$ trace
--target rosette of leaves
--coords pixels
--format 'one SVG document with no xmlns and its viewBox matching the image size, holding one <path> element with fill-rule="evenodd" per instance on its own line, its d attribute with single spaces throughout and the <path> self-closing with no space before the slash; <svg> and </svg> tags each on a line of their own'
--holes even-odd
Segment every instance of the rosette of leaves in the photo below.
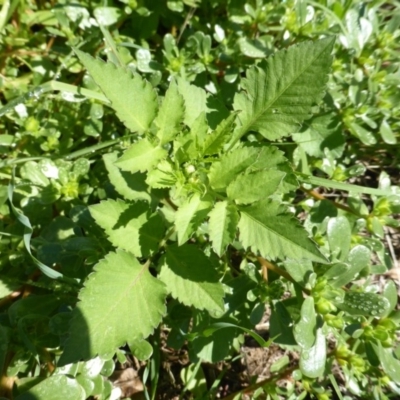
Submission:
<svg viewBox="0 0 400 400">
<path fill-rule="evenodd" d="M 64 364 L 112 352 L 126 343 L 134 344 L 147 337 L 161 321 L 166 312 L 166 298 L 170 296 L 186 306 L 208 311 L 213 318 L 225 314 L 224 291 L 221 278 L 228 247 L 233 245 L 271 260 L 290 258 L 306 259 L 322 263 L 327 261 L 281 200 L 283 195 L 297 188 L 297 181 L 282 151 L 267 142 L 240 141 L 249 132 L 257 132 L 269 140 L 275 140 L 291 134 L 310 115 L 311 107 L 321 99 L 331 64 L 332 37 L 315 42 L 305 42 L 280 52 L 259 65 L 248 70 L 234 101 L 234 110 L 230 112 L 204 91 L 180 78 L 172 80 L 162 99 L 149 83 L 123 66 L 98 60 L 76 49 L 76 54 L 110 102 L 118 117 L 135 136 L 133 143 L 125 152 L 108 154 L 104 158 L 110 181 L 121 198 L 104 200 L 99 204 L 90 206 L 90 213 L 115 248 L 96 265 L 79 296 L 79 301 L 73 313 L 69 334 L 60 363 Z"/>
</svg>

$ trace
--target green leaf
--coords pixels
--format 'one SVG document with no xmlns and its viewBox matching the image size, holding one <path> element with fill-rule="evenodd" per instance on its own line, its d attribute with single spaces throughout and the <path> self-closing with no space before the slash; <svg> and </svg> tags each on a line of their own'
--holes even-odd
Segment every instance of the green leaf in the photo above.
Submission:
<svg viewBox="0 0 400 400">
<path fill-rule="evenodd" d="M 248 169 L 248 172 L 253 172 L 264 169 L 280 169 L 290 165 L 287 160 L 284 156 L 284 153 L 275 146 L 264 146 L 258 150 L 260 151 L 254 161 Z"/>
<path fill-rule="evenodd" d="M 0 300 L 12 293 L 14 291 L 22 286 L 21 283 L 16 280 L 11 279 L 5 276 L 0 278 Z"/>
<path fill-rule="evenodd" d="M 173 166 L 168 160 L 161 160 L 155 168 L 148 172 L 147 176 L 146 183 L 153 188 L 161 188 L 172 187 L 176 183 L 177 179 Z"/>
<path fill-rule="evenodd" d="M 398 300 L 397 289 L 397 288 L 393 280 L 388 280 L 385 285 L 383 293 L 383 296 L 387 299 L 389 303 L 389 307 L 385 313 L 385 315 L 387 315 L 396 308 Z"/>
<path fill-rule="evenodd" d="M 226 201 L 220 201 L 222 202 L 217 202 L 212 210 L 209 214 L 209 231 L 210 239 L 212 242 L 212 246 L 215 252 L 220 256 L 224 253 L 226 248 L 235 238 L 239 216 L 235 207 Z"/>
<path fill-rule="evenodd" d="M 166 157 L 167 151 L 159 146 L 155 146 L 145 139 L 143 139 L 133 144 L 129 149 L 128 148 L 125 152 L 115 163 L 118 167 L 125 171 L 128 171 L 132 173 L 139 171 L 146 171 L 151 169 L 155 165 L 162 159 Z"/>
<path fill-rule="evenodd" d="M 234 110 L 241 111 L 238 118 L 241 126 L 237 130 L 234 136 L 234 143 L 250 130 L 261 133 L 265 138 L 273 140 L 297 131 L 301 122 L 310 116 L 311 106 L 316 103 L 322 98 L 324 85 L 327 81 L 332 59 L 330 54 L 335 40 L 330 37 L 315 42 L 307 41 L 278 52 L 273 56 L 269 57 L 266 63 L 262 67 L 254 66 L 247 70 L 246 78 L 241 81 L 242 92 L 236 95 L 234 101 Z"/>
<path fill-rule="evenodd" d="M 215 270 L 209 259 L 201 250 L 194 246 L 190 245 L 177 246 L 173 245 L 167 248 L 166 255 L 161 258 L 161 270 L 159 278 L 166 286 L 171 295 L 182 303 L 188 306 L 193 306 L 201 310 L 205 309 L 213 314 L 220 314 L 224 312 L 224 302 L 223 304 L 224 291 L 222 286 L 218 279 L 218 275 Z"/>
<path fill-rule="evenodd" d="M 54 375 L 39 383 L 29 390 L 16 397 L 15 400 L 49 399 L 54 400 L 86 400 L 86 394 L 82 386 L 78 383 L 76 379 L 62 375 Z"/>
<path fill-rule="evenodd" d="M 64 352 L 59 362 L 60 365 L 65 365 L 82 359 L 86 360 L 102 354 L 112 353 L 119 347 L 134 340 L 146 338 L 160 322 L 166 311 L 165 301 L 166 293 L 164 284 L 152 276 L 148 270 L 148 265 L 142 265 L 128 252 L 119 250 L 109 254 L 95 266 L 94 271 L 89 277 L 79 295 L 80 302 L 74 310 L 70 328 L 69 336 L 66 342 Z"/>
<path fill-rule="evenodd" d="M 296 133 L 292 135 L 293 139 L 304 149 L 307 154 L 316 157 L 325 157 L 324 150 L 327 148 L 335 159 L 342 155 L 344 149 L 345 141 L 343 133 L 343 128 L 338 117 L 333 113 L 328 114 L 314 117 L 307 125 L 307 129 L 300 133 Z"/>
<path fill-rule="evenodd" d="M 199 87 L 190 84 L 187 80 L 182 78 L 177 79 L 179 93 L 183 96 L 185 105 L 185 111 L 184 122 L 187 126 L 191 127 L 193 123 L 200 114 L 207 111 L 206 98 L 206 94 L 205 90 Z"/>
<path fill-rule="evenodd" d="M 213 163 L 210 169 L 209 176 L 210 183 L 213 189 L 217 191 L 222 191 L 235 179 L 237 175 L 245 170 L 257 160 L 257 156 L 260 152 L 260 149 L 255 147 L 245 147 L 243 148 L 236 149 L 222 156 L 221 161 Z"/>
<path fill-rule="evenodd" d="M 114 186 L 115 190 L 127 200 L 145 200 L 149 202 L 151 201 L 151 196 L 148 191 L 150 191 L 145 181 L 147 174 L 138 172 L 134 173 L 126 171 L 122 171 L 114 164 L 118 157 L 116 152 L 103 155 L 103 160 L 108 173 L 110 183 Z"/>
<path fill-rule="evenodd" d="M 239 331 L 233 327 L 228 326 L 224 329 L 217 329 L 208 336 L 200 336 L 191 341 L 190 342 L 190 353 L 193 352 L 197 358 L 205 362 L 213 363 L 221 361 L 227 357 L 232 349 L 233 342 L 239 336 Z"/>
<path fill-rule="evenodd" d="M 48 186 L 50 184 L 50 180 L 46 177 L 41 169 L 39 164 L 33 161 L 27 161 L 21 168 L 21 177 L 28 180 L 34 184 L 44 187 Z"/>
<path fill-rule="evenodd" d="M 249 204 L 268 197 L 277 191 L 286 173 L 276 170 L 263 170 L 250 174 L 241 174 L 227 187 L 227 196 L 239 204 Z"/>
<path fill-rule="evenodd" d="M 288 259 L 284 261 L 284 266 L 286 270 L 294 280 L 298 283 L 303 287 L 305 286 L 311 273 L 313 273 L 313 267 L 311 261 L 307 260 Z"/>
<path fill-rule="evenodd" d="M 294 336 L 297 343 L 304 349 L 310 349 L 314 345 L 316 338 L 316 315 L 314 307 L 314 301 L 313 297 L 307 297 L 304 301 L 301 308 L 301 316 L 299 321 L 294 328 Z"/>
<path fill-rule="evenodd" d="M 344 301 L 337 304 L 340 309 L 352 315 L 363 315 L 368 317 L 373 316 L 378 317 L 386 314 L 387 310 L 390 308 L 390 304 L 388 300 L 384 297 L 375 293 L 364 292 L 348 291 L 345 295 Z"/>
<path fill-rule="evenodd" d="M 114 200 L 109 199 L 96 205 L 90 206 L 90 212 L 96 223 L 104 229 L 111 243 L 115 246 L 131 252 L 138 257 L 148 256 L 152 252 L 157 250 L 164 233 L 164 225 L 161 216 L 156 213 L 149 216 L 149 205 L 145 202 L 127 203 L 120 199 Z"/>
<path fill-rule="evenodd" d="M 355 279 L 360 271 L 367 267 L 370 264 L 371 252 L 368 248 L 362 245 L 358 245 L 352 248 L 348 256 L 346 264 L 340 264 L 336 267 L 339 272 L 341 268 L 345 268 L 333 282 L 331 282 L 332 286 L 336 287 L 340 287 L 345 285 Z M 334 270 L 332 271 L 331 276 L 333 277 Z M 328 271 L 326 276 L 329 276 L 329 269 Z"/>
<path fill-rule="evenodd" d="M 385 349 L 379 342 L 379 345 L 372 344 L 376 351 L 379 357 L 382 367 L 384 371 L 396 384 L 400 385 L 400 361 L 393 356 L 391 349 Z"/>
<path fill-rule="evenodd" d="M 236 117 L 236 113 L 231 113 L 228 118 L 224 119 L 217 127 L 213 132 L 206 137 L 204 142 L 202 151 L 203 155 L 211 155 L 219 153 L 223 148 L 224 144 L 226 144 L 227 140 L 232 133 L 233 128 Z"/>
<path fill-rule="evenodd" d="M 152 356 L 153 352 L 153 348 L 151 344 L 147 341 L 142 339 L 138 340 L 135 340 L 131 342 L 128 343 L 130 349 L 133 355 L 137 358 L 142 361 L 147 360 Z"/>
<path fill-rule="evenodd" d="M 337 217 L 329 218 L 327 229 L 327 236 L 332 255 L 340 261 L 344 261 L 349 253 L 351 242 L 351 229 L 350 224 L 348 220 L 345 216 L 341 216 Z"/>
<path fill-rule="evenodd" d="M 323 373 L 325 369 L 326 357 L 326 340 L 321 328 L 318 328 L 316 334 L 315 345 L 308 349 L 303 349 L 301 353 L 299 366 L 302 373 L 310 378 L 315 378 L 320 377 Z"/>
<path fill-rule="evenodd" d="M 60 297 L 54 294 L 44 294 L 40 295 L 31 295 L 25 298 L 21 298 L 16 301 L 9 307 L 8 312 L 9 317 L 11 325 L 16 325 L 19 320 L 25 317 L 30 315 L 43 316 L 48 316 L 55 312 L 60 305 L 63 301 Z"/>
<path fill-rule="evenodd" d="M 396 144 L 397 142 L 396 136 L 395 135 L 386 119 L 384 119 L 381 124 L 380 129 L 380 133 L 382 137 L 383 140 L 388 144 Z"/>
<path fill-rule="evenodd" d="M 148 130 L 156 115 L 158 105 L 156 93 L 151 84 L 142 79 L 139 74 L 134 74 L 128 69 L 124 67 L 118 67 L 111 63 L 106 63 L 100 60 L 95 59 L 87 54 L 75 49 L 75 52 L 82 63 L 91 75 L 97 84 L 109 100 L 118 117 L 125 125 L 129 130 L 143 134 Z"/>
<path fill-rule="evenodd" d="M 297 345 L 293 335 L 293 321 L 283 301 L 278 301 L 271 307 L 270 328 L 270 336 L 275 343 L 287 345 Z"/>
<path fill-rule="evenodd" d="M 196 193 L 178 208 L 175 217 L 175 226 L 178 236 L 178 241 L 179 245 L 185 243 L 203 221 L 206 217 L 212 206 L 212 199 L 208 196 L 203 197 Z"/>
<path fill-rule="evenodd" d="M 185 111 L 184 100 L 182 96 L 179 92 L 175 80 L 172 81 L 161 104 L 158 114 L 155 120 L 155 123 L 158 129 L 157 136 L 160 140 L 160 146 L 172 140 L 180 130 L 180 126 L 183 121 Z"/>
<path fill-rule="evenodd" d="M 319 251 L 316 246 L 308 237 L 307 233 L 289 213 L 277 203 L 270 200 L 260 201 L 251 206 L 239 208 L 241 217 L 239 222 L 240 240 L 245 248 L 249 247 L 255 252 L 259 252 L 264 257 L 274 260 L 278 258 L 282 259 L 287 258 L 300 259 L 302 258 L 322 263 L 326 263 L 326 259 Z"/>
<path fill-rule="evenodd" d="M 193 140 L 195 146 L 195 150 L 194 157 L 192 158 L 196 158 L 202 147 L 205 139 L 208 132 L 208 128 L 209 128 L 205 112 L 202 112 L 193 122 L 190 130 L 190 134 Z"/>
</svg>

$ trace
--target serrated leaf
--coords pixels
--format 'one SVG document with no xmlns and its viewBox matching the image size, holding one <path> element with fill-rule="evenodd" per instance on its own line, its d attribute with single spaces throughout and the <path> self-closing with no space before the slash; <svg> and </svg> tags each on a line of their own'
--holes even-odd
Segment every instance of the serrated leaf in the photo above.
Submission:
<svg viewBox="0 0 400 400">
<path fill-rule="evenodd" d="M 4 277 L 0 277 L 0 300 L 12 293 L 14 291 L 21 287 L 21 283 L 18 280 L 10 278 L 9 278 L 5 276 Z"/>
<path fill-rule="evenodd" d="M 155 165 L 162 159 L 166 157 L 167 151 L 159 146 L 155 146 L 146 139 L 143 139 L 133 144 L 129 149 L 128 148 L 125 152 L 115 163 L 116 165 L 124 171 L 128 171 L 132 173 L 140 171 L 146 171 L 151 169 Z"/>
<path fill-rule="evenodd" d="M 297 131 L 301 122 L 310 116 L 311 106 L 320 100 L 323 94 L 323 89 L 327 80 L 331 64 L 331 55 L 334 39 L 330 37 L 315 42 L 307 41 L 278 52 L 273 56 L 269 57 L 266 63 L 262 67 L 256 66 L 247 69 L 246 78 L 241 81 L 242 92 L 238 93 L 234 99 L 234 110 L 241 111 L 238 117 L 240 125 L 234 136 L 236 141 L 250 130 L 261 133 L 264 137 L 271 140 L 276 139 Z"/>
<path fill-rule="evenodd" d="M 223 148 L 224 144 L 226 144 L 227 140 L 232 133 L 233 128 L 236 117 L 236 113 L 231 113 L 228 118 L 224 119 L 217 127 L 213 132 L 206 137 L 204 142 L 202 151 L 203 155 L 212 155 L 220 152 Z"/>
<path fill-rule="evenodd" d="M 157 214 L 149 215 L 149 206 L 146 202 L 127 203 L 119 199 L 115 200 L 109 200 L 103 201 L 99 204 L 90 206 L 90 212 L 96 223 L 104 229 L 111 243 L 115 246 L 131 252 L 138 257 L 147 256 L 158 249 L 158 245 L 164 234 L 164 225 L 161 217 Z"/>
<path fill-rule="evenodd" d="M 239 219 L 238 213 L 235 207 L 226 201 L 217 202 L 209 215 L 209 231 L 210 239 L 212 242 L 212 246 L 215 252 L 220 256 L 223 254 L 227 246 L 234 240 Z"/>
<path fill-rule="evenodd" d="M 239 204 L 249 204 L 268 197 L 277 191 L 286 173 L 278 170 L 264 170 L 249 174 L 241 174 L 227 187 L 227 194 L 229 198 L 235 201 Z"/>
<path fill-rule="evenodd" d="M 221 191 L 225 189 L 239 173 L 243 172 L 247 168 L 255 162 L 260 151 L 260 149 L 255 147 L 245 147 L 243 148 L 236 149 L 222 156 L 221 161 L 213 163 L 210 169 L 209 175 L 208 175 L 212 188 L 217 191 Z"/>
<path fill-rule="evenodd" d="M 161 270 L 159 278 L 166 286 L 171 295 L 182 303 L 189 306 L 193 306 L 201 310 L 205 309 L 212 313 L 220 313 L 224 311 L 224 302 L 223 304 L 224 291 L 222 286 L 218 279 L 218 275 L 207 257 L 201 250 L 194 246 L 188 244 L 181 246 L 173 245 L 168 247 L 166 254 L 161 260 Z"/>
<path fill-rule="evenodd" d="M 212 199 L 208 196 L 201 197 L 197 192 L 192 197 L 186 200 L 179 208 L 176 213 L 175 220 L 175 225 L 178 236 L 178 241 L 179 245 L 185 243 L 206 217 L 212 206 Z"/>
<path fill-rule="evenodd" d="M 175 80 L 172 81 L 161 104 L 158 114 L 155 120 L 155 123 L 158 128 L 157 136 L 160 140 L 160 146 L 172 140 L 180 130 L 180 125 L 183 121 L 183 118 L 185 113 L 185 109 L 183 96 L 179 92 Z"/>
<path fill-rule="evenodd" d="M 289 165 L 287 160 L 285 157 L 283 152 L 274 146 L 264 146 L 258 150 L 260 151 L 254 161 L 248 169 L 247 172 L 252 172 L 264 169 L 280 169 L 285 166 Z"/>
<path fill-rule="evenodd" d="M 139 172 L 133 173 L 127 171 L 123 171 L 114 164 L 118 157 L 115 152 L 103 155 L 103 160 L 108 173 L 110 183 L 114 186 L 115 190 L 127 200 L 142 200 L 151 201 L 151 196 L 149 192 L 149 188 L 145 181 L 147 174 Z"/>
<path fill-rule="evenodd" d="M 264 257 L 274 260 L 278 258 L 282 259 L 287 258 L 299 259 L 303 258 L 322 263 L 326 263 L 326 260 L 319 251 L 316 246 L 309 238 L 307 233 L 289 213 L 277 203 L 270 200 L 265 201 L 260 201 L 249 207 L 242 207 L 240 210 L 240 220 L 239 224 L 240 236 L 240 240 L 245 248 L 250 247 L 254 252 L 258 252 Z"/>
<path fill-rule="evenodd" d="M 185 105 L 185 109 L 184 122 L 187 126 L 191 127 L 196 118 L 203 112 L 207 112 L 206 95 L 205 90 L 201 88 L 191 84 L 186 80 L 182 78 L 177 79 L 179 93 L 183 96 Z"/>
<path fill-rule="evenodd" d="M 316 378 L 322 375 L 325 369 L 326 357 L 326 340 L 321 328 L 318 328 L 316 334 L 315 345 L 308 349 L 303 349 L 300 358 L 300 362 L 299 364 L 301 372 L 305 375 L 310 378 Z"/>
<path fill-rule="evenodd" d="M 125 125 L 130 130 L 141 134 L 146 132 L 155 118 L 158 107 L 157 97 L 156 93 L 151 84 L 141 78 L 139 74 L 134 74 L 128 69 L 124 67 L 118 67 L 111 63 L 106 63 L 100 60 L 96 59 L 85 53 L 75 49 L 75 52 L 83 64 L 110 102 L 118 117 Z"/>
<path fill-rule="evenodd" d="M 203 143 L 207 134 L 208 130 L 208 123 L 207 121 L 205 112 L 202 112 L 193 122 L 190 130 L 190 134 L 193 139 L 193 141 L 195 145 L 195 151 L 196 149 L 195 157 L 199 153 L 203 145 Z"/>
<path fill-rule="evenodd" d="M 162 188 L 171 187 L 175 184 L 177 180 L 174 169 L 171 163 L 166 160 L 162 160 L 157 166 L 157 167 L 148 172 L 146 181 L 148 185 L 154 188 Z"/>
<path fill-rule="evenodd" d="M 147 265 L 141 265 L 133 255 L 122 250 L 109 254 L 95 266 L 94 271 L 89 277 L 79 295 L 80 302 L 74 310 L 67 341 L 59 365 L 63 365 L 81 360 L 86 360 L 102 354 L 112 353 L 119 347 L 134 340 L 143 339 L 150 335 L 161 320 L 166 311 L 165 301 L 166 297 L 166 290 L 164 284 L 150 274 Z"/>
</svg>

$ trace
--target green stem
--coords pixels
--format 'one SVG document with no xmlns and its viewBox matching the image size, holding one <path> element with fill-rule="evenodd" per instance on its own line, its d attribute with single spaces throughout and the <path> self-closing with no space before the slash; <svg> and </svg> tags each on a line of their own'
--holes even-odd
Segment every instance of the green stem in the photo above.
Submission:
<svg viewBox="0 0 400 400">
<path fill-rule="evenodd" d="M 97 100 L 105 103 L 110 105 L 110 102 L 105 96 L 100 93 L 91 90 L 60 82 L 54 81 L 49 81 L 29 91 L 23 95 L 16 98 L 8 102 L 5 106 L 0 109 L 0 117 L 11 111 L 19 104 L 24 103 L 33 98 L 37 98 L 44 93 L 54 91 L 58 91 L 70 93 L 76 95 L 80 95 L 85 97 L 89 99 Z"/>
</svg>

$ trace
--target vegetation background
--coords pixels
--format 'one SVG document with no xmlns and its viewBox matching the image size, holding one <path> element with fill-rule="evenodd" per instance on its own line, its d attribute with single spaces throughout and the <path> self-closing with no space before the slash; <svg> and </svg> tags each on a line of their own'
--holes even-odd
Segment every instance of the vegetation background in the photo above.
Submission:
<svg viewBox="0 0 400 400">
<path fill-rule="evenodd" d="M 2 0 L 0 14 L 0 277 L 0 395 L 7 399 L 57 400 L 138 398 L 155 399 L 267 398 L 272 399 L 383 399 L 400 397 L 400 363 L 398 295 L 399 219 L 400 203 L 398 133 L 400 125 L 400 7 L 397 1 L 302 0 L 292 1 L 195 0 L 57 1 Z M 265 61 L 294 45 L 334 37 L 333 60 L 328 79 L 309 79 L 309 86 L 325 84 L 324 91 L 301 126 L 273 137 L 255 129 L 242 138 L 242 146 L 263 146 L 281 161 L 274 173 L 280 184 L 283 173 L 294 176 L 272 196 L 287 207 L 265 218 L 282 227 L 284 236 L 289 238 L 293 216 L 302 222 L 300 248 L 308 249 L 307 235 L 318 245 L 310 260 L 296 259 L 292 240 L 279 254 L 270 253 L 250 240 L 238 239 L 234 225 L 217 246 L 208 209 L 198 204 L 187 231 L 174 232 L 174 212 L 190 202 L 174 203 L 167 189 L 133 171 L 130 164 L 113 164 L 139 137 L 124 123 L 97 85 L 93 61 L 74 48 L 139 74 L 162 100 L 175 81 L 179 88 L 174 103 L 185 100 L 186 110 L 196 108 L 188 99 L 204 99 L 205 122 L 199 120 L 196 129 L 185 115 L 188 131 L 223 132 L 234 125 L 235 96 L 246 87 L 244 77 L 255 65 L 265 69 Z M 144 239 L 152 235 L 172 253 L 153 250 L 154 243 L 139 240 L 127 264 L 153 262 L 142 292 L 127 305 L 117 301 L 119 289 L 110 282 L 128 277 L 109 268 L 110 276 L 97 275 L 104 286 L 88 285 L 88 275 L 106 264 L 125 266 L 121 258 L 108 258 L 114 248 L 124 248 L 124 232 L 114 239 L 112 223 L 101 220 L 111 209 L 98 207 L 101 201 L 119 202 L 121 197 L 136 204 L 150 204 L 145 219 L 130 229 Z M 169 292 L 162 320 L 149 327 L 145 317 L 134 314 L 154 298 L 163 278 L 162 263 L 173 255 L 195 269 L 208 264 L 217 278 L 210 291 L 225 293 L 222 318 L 201 300 L 195 301 L 200 285 L 177 287 Z M 84 304 L 85 292 L 88 298 L 100 292 L 94 319 L 113 314 L 114 320 L 104 321 L 96 331 L 71 324 L 72 309 L 78 321 L 77 295 Z M 191 150 L 198 164 L 185 160 L 177 167 L 185 184 L 182 194 L 197 189 L 193 174 L 201 163 L 196 159 L 200 149 Z M 107 337 L 107 324 L 117 331 L 144 330 L 124 345 Z M 279 73 L 290 76 L 295 68 L 285 59 Z M 90 348 L 99 336 L 108 339 L 100 351 Z M 139 100 L 145 116 L 153 99 Z M 67 342 L 68 337 L 79 338 L 75 347 Z M 119 76 L 109 73 L 110 88 Z M 166 231 L 155 233 L 162 220 Z M 116 220 L 125 212 L 133 218 L 122 205 Z"/>
</svg>

